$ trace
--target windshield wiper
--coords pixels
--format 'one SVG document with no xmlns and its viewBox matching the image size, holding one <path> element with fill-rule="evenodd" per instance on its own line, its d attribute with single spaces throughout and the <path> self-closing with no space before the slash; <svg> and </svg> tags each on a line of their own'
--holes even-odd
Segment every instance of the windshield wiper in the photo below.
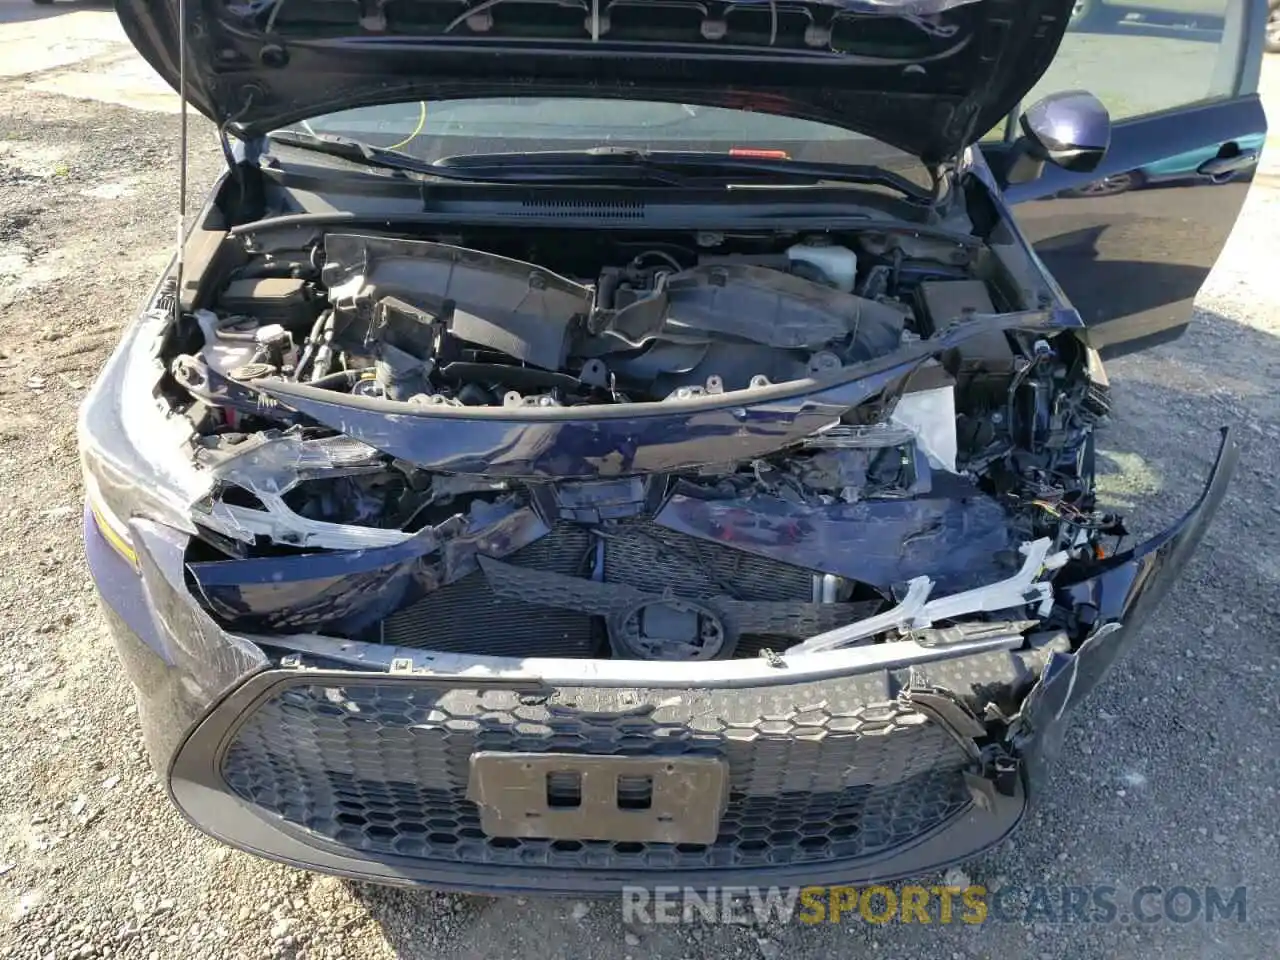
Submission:
<svg viewBox="0 0 1280 960">
<path fill-rule="evenodd" d="M 270 133 L 270 140 L 293 147 L 319 152 L 370 166 L 393 170 L 423 173 L 431 173 L 433 169 L 431 163 L 400 151 L 377 147 L 356 139 L 332 134 L 318 134 L 292 130 L 280 130 Z M 449 177 L 448 172 L 438 175 Z"/>
<path fill-rule="evenodd" d="M 452 164 L 453 158 L 433 162 L 421 159 L 404 152 L 375 146 L 360 140 L 339 135 L 308 133 L 290 129 L 272 132 L 269 139 L 289 146 L 319 152 L 369 166 L 396 171 L 416 173 L 444 179 L 478 182 L 550 182 L 607 183 L 645 181 L 674 186 L 696 186 L 689 178 L 655 168 L 628 171 L 619 167 L 608 171 L 584 170 L 579 163 L 576 168 L 554 171 L 548 168 L 524 170 L 509 166 L 492 169 Z M 479 157 L 508 156 L 504 154 L 486 154 Z M 517 159 L 526 155 L 509 154 Z"/>
<path fill-rule="evenodd" d="M 622 147 L 600 147 L 574 151 L 490 153 L 446 157 L 433 162 L 343 136 L 286 130 L 272 133 L 270 139 L 289 146 L 316 151 L 375 167 L 455 180 L 498 183 L 531 182 L 601 184 L 648 182 L 681 187 L 739 184 L 773 184 L 858 183 L 889 188 L 913 200 L 928 203 L 934 194 L 903 176 L 878 167 L 690 151 L 648 151 Z"/>
<path fill-rule="evenodd" d="M 667 175 L 689 185 L 753 183 L 775 184 L 854 183 L 887 187 L 914 200 L 931 201 L 934 193 L 900 174 L 875 166 L 796 160 L 786 158 L 697 151 L 653 151 L 621 146 L 602 146 L 582 150 L 470 154 L 443 158 L 432 164 L 432 171 L 448 170 L 484 180 L 523 179 L 561 180 L 647 178 Z"/>
</svg>

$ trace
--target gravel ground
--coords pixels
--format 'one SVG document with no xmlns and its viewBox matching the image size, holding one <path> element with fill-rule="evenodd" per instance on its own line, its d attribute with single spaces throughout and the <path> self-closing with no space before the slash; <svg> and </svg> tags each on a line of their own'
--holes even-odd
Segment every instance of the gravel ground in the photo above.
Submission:
<svg viewBox="0 0 1280 960">
<path fill-rule="evenodd" d="M 1275 957 L 1280 936 L 1277 765 L 1280 657 L 1274 636 L 1280 600 L 1280 552 L 1274 536 L 1280 505 L 1280 410 L 1273 386 L 1280 376 L 1280 288 L 1268 287 L 1280 242 L 1280 197 L 1269 174 L 1259 178 L 1229 249 L 1202 297 L 1202 319 L 1181 342 L 1110 365 L 1119 410 L 1104 438 L 1112 499 L 1139 502 L 1137 525 L 1150 530 L 1188 505 L 1200 487 L 1221 423 L 1241 424 L 1247 449 L 1231 496 L 1175 595 L 1149 629 L 1143 644 L 1075 718 L 1050 794 L 1013 841 L 964 870 L 985 884 L 1248 885 L 1247 923 L 1084 926 L 1047 922 L 949 926 L 625 927 L 617 904 L 461 897 L 388 891 L 288 870 L 224 848 L 196 833 L 171 809 L 145 761 L 132 701 L 98 612 L 78 540 L 81 492 L 74 437 L 75 406 L 167 256 L 172 227 L 176 118 L 37 92 L 28 78 L 0 79 L 0 500 L 0 804 L 0 958 L 447 958 L 802 958 L 869 954 L 926 958 Z M 219 169 L 210 129 L 194 124 L 193 182 L 205 185 Z M 1267 81 L 1280 91 L 1280 64 L 1271 63 Z"/>
</svg>

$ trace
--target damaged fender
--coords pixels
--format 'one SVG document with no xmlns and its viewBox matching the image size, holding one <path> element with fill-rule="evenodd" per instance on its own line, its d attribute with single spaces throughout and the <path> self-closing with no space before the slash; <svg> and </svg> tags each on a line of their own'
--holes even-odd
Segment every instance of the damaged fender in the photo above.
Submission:
<svg viewBox="0 0 1280 960">
<path fill-rule="evenodd" d="M 398 544 L 356 550 L 308 553 L 292 556 L 209 561 L 188 564 L 188 570 L 209 608 L 234 628 L 267 632 L 313 631 L 356 634 L 385 618 L 393 610 L 476 570 L 478 556 L 504 557 L 546 534 L 549 529 L 532 508 L 505 504 L 477 507 L 465 517 L 436 528 L 427 527 Z"/>
</svg>

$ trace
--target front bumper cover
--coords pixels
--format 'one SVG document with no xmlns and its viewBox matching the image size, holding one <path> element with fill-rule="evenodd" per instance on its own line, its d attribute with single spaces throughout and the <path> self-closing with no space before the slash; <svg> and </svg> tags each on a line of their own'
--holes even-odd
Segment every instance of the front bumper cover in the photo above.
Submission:
<svg viewBox="0 0 1280 960">
<path fill-rule="evenodd" d="M 185 535 L 144 520 L 131 523 L 138 571 L 110 548 L 86 513 L 87 551 L 123 661 L 136 688 L 149 752 L 179 808 L 197 827 L 234 846 L 298 866 L 365 880 L 482 892 L 603 893 L 628 885 L 697 885 L 860 883 L 898 879 L 967 859 L 996 844 L 1017 825 L 1060 743 L 1067 713 L 1087 695 L 1132 642 L 1199 543 L 1224 494 L 1238 455 L 1227 432 L 1202 495 L 1182 519 L 1158 536 L 1097 566 L 1084 578 L 1056 584 L 1057 594 L 1092 631 L 1074 652 L 1060 643 L 1023 651 L 997 650 L 818 676 L 790 677 L 785 667 L 761 680 L 674 686 L 585 676 L 519 670 L 458 671 L 418 650 L 419 664 L 395 658 L 396 648 L 363 648 L 312 637 L 249 638 L 224 632 L 193 600 L 184 580 Z M 729 764 L 729 795 L 719 838 L 711 845 L 512 840 L 486 837 L 466 796 L 467 760 L 478 750 L 721 757 Z M 1018 709 L 996 732 L 980 723 L 985 702 Z"/>
</svg>

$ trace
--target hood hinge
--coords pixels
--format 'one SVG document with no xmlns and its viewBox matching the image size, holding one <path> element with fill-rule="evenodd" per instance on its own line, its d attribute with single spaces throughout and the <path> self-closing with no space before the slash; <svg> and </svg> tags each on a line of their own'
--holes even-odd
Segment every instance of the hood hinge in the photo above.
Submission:
<svg viewBox="0 0 1280 960">
<path fill-rule="evenodd" d="M 246 194 L 243 170 L 235 155 L 230 139 L 230 126 L 247 113 L 257 101 L 265 97 L 265 92 L 258 84 L 243 84 L 239 89 L 240 108 L 222 121 L 218 128 L 219 140 L 228 172 L 236 183 L 242 203 Z M 257 137 L 250 141 L 241 141 L 246 144 L 242 160 L 255 163 L 260 154 L 265 137 Z"/>
</svg>

